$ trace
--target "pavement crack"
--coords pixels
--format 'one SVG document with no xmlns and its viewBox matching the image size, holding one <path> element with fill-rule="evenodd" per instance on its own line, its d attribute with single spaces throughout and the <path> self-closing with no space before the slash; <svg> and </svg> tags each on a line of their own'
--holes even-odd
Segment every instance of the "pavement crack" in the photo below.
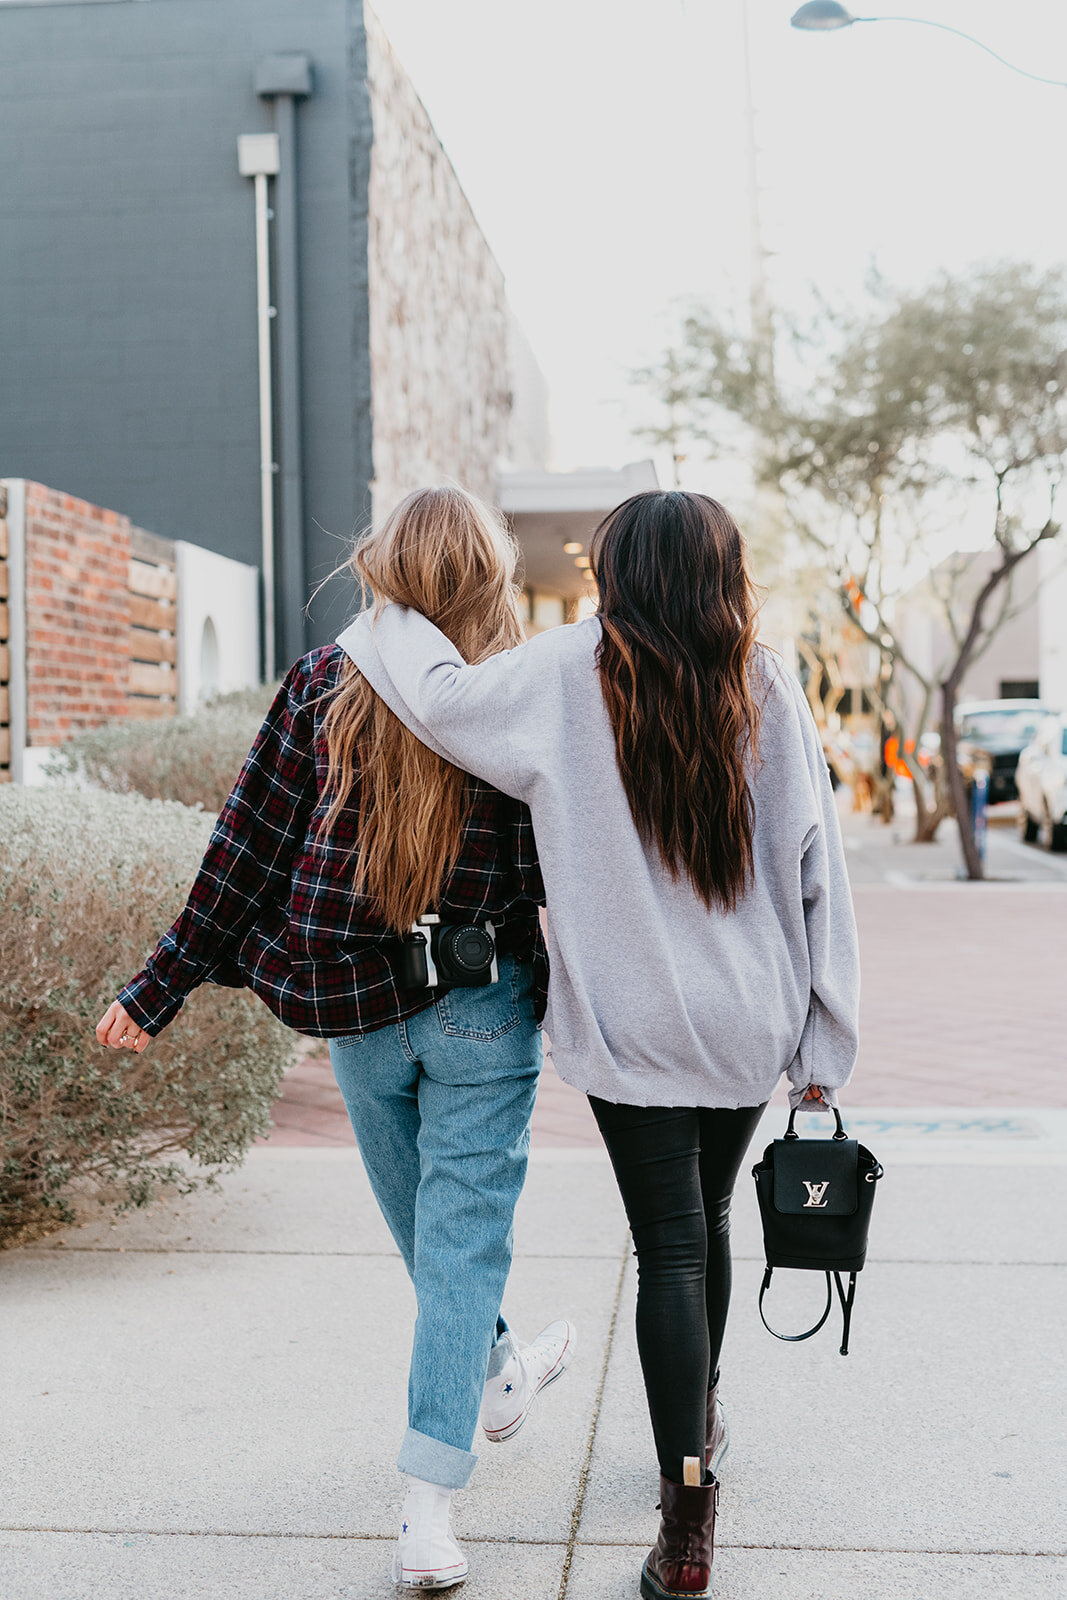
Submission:
<svg viewBox="0 0 1067 1600">
<path fill-rule="evenodd" d="M 291 1541 L 324 1541 L 393 1544 L 394 1534 L 321 1530 L 271 1530 L 257 1529 L 136 1527 L 103 1525 L 0 1524 L 0 1534 L 36 1534 L 81 1537 L 204 1538 Z M 911 1555 L 1045 1559 L 1061 1560 L 1067 1557 L 1067 1547 L 1049 1549 L 989 1548 L 926 1545 L 896 1546 L 838 1544 L 832 1545 L 716 1539 L 716 1548 L 744 1551 L 780 1551 L 785 1553 Z M 561 1548 L 561 1539 L 526 1538 L 464 1534 L 464 1545 L 553 1548 Z M 629 1540 L 604 1538 L 585 1543 L 583 1550 L 618 1549 L 646 1550 L 648 1545 Z M 578 1546 L 576 1538 L 566 1549 L 569 1557 Z M 584 1479 L 579 1489 L 584 1493 Z"/>
<path fill-rule="evenodd" d="M 622 1294 L 630 1251 L 628 1236 L 624 1244 L 601 1370 L 594 1401 L 585 1454 L 579 1477 L 563 1563 L 557 1600 L 566 1600 L 570 1572 L 577 1541 L 591 1467 L 604 1390 L 614 1342 Z"/>
</svg>

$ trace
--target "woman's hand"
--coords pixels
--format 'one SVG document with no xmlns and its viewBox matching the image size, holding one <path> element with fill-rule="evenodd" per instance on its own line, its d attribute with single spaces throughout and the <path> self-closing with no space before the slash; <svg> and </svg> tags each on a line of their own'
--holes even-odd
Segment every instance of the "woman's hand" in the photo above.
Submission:
<svg viewBox="0 0 1067 1600">
<path fill-rule="evenodd" d="M 126 1048 L 141 1054 L 151 1041 L 151 1036 L 136 1024 L 117 999 L 110 1006 L 96 1026 L 96 1035 L 101 1045 L 117 1048 Z"/>
<path fill-rule="evenodd" d="M 821 1087 L 813 1083 L 809 1085 L 804 1094 L 802 1103 L 814 1103 L 822 1109 L 830 1109 L 829 1104 Z"/>
</svg>

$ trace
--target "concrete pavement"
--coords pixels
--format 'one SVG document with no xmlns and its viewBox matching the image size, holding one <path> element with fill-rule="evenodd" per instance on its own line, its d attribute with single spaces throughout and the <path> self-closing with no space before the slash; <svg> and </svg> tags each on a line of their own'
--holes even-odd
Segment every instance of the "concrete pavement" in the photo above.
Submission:
<svg viewBox="0 0 1067 1600">
<path fill-rule="evenodd" d="M 990 864 L 1005 883 L 956 885 L 953 840 L 926 851 L 862 818 L 845 818 L 864 958 L 863 1057 L 847 1101 L 850 1126 L 884 1161 L 868 1268 L 860 1279 L 851 1356 L 841 1359 L 830 1331 L 800 1347 L 775 1343 L 754 1310 L 761 1265 L 758 1216 L 745 1164 L 735 1207 L 736 1291 L 723 1364 L 734 1443 L 723 1474 L 717 1600 L 1038 1600 L 1067 1595 L 1067 1542 L 1061 1502 L 1067 1466 L 1062 1330 L 1067 1323 L 1067 984 L 1067 864 L 995 834 Z M 393 1462 L 402 1432 L 413 1295 L 372 1200 L 327 1063 L 312 1049 L 286 1083 L 273 1136 L 217 1194 L 169 1200 L 119 1223 L 95 1219 L 32 1248 L 0 1255 L 0 1600 L 372 1600 L 395 1593 L 387 1575 L 399 1493 Z M 521 1334 L 564 1312 L 580 1324 L 579 1359 L 510 1444 L 488 1446 L 455 1518 L 473 1563 L 465 1600 L 630 1600 L 655 1523 L 656 1472 L 633 1335 L 634 1272 L 617 1192 L 586 1103 L 546 1069 L 506 1311 Z M 801 1326 L 819 1285 L 802 1277 L 775 1287 L 778 1317 Z M 775 1106 L 751 1153 L 782 1125 Z"/>
<path fill-rule="evenodd" d="M 0 1513 L 0 1595 L 6 1600 L 367 1600 L 394 1593 L 386 1575 L 399 1489 L 393 1465 L 401 1431 L 413 1297 L 353 1150 L 262 1148 L 214 1195 L 170 1201 L 115 1225 L 101 1219 L 1 1259 L 0 1368 L 5 1374 L 0 1453 L 8 1468 Z M 777 1344 L 758 1325 L 759 1224 L 749 1178 L 736 1198 L 736 1295 L 723 1365 L 734 1441 L 723 1476 L 718 1600 L 879 1597 L 1040 1600 L 1067 1592 L 1067 1553 L 1060 1492 L 1067 1464 L 1062 1383 L 1062 1329 L 1067 1319 L 1067 1115 L 917 1119 L 907 1110 L 855 1117 L 889 1169 L 878 1199 L 870 1265 L 861 1278 L 850 1358 L 839 1358 L 832 1334 L 798 1347 Z M 488 1446 L 456 1517 L 473 1565 L 466 1600 L 629 1600 L 656 1521 L 654 1461 L 632 1330 L 634 1280 L 625 1224 L 606 1159 L 600 1151 L 536 1150 L 517 1225 L 517 1256 L 505 1310 L 522 1333 L 564 1312 L 580 1324 L 577 1362 L 509 1445 Z M 815 1281 L 782 1286 L 778 1315 L 801 1318 L 818 1292 Z"/>
</svg>

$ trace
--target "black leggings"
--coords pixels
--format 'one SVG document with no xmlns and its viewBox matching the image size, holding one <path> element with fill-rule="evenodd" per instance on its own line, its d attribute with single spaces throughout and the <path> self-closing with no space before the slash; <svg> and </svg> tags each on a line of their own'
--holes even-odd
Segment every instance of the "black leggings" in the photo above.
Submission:
<svg viewBox="0 0 1067 1600">
<path fill-rule="evenodd" d="M 700 1108 L 645 1108 L 609 1103 L 590 1096 L 591 1105 L 610 1155 L 634 1239 L 638 1261 L 637 1340 L 661 1473 L 681 1484 L 684 1456 L 704 1457 L 707 1393 L 715 1380 L 732 1285 L 729 1230 L 731 1196 L 741 1163 L 764 1107 L 731 1110 Z"/>
</svg>

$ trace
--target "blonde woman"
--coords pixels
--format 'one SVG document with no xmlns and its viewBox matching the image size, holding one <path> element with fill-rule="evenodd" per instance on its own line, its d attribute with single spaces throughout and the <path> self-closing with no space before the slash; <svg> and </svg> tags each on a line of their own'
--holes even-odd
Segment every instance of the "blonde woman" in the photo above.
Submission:
<svg viewBox="0 0 1067 1600">
<path fill-rule="evenodd" d="M 574 1352 L 574 1328 L 557 1320 L 528 1346 L 519 1343 L 499 1314 L 511 1261 L 513 1211 L 526 1174 L 530 1122 L 541 1063 L 540 1022 L 546 1002 L 547 962 L 537 917 L 543 893 L 527 808 L 432 754 L 389 712 L 339 646 L 315 650 L 290 669 L 222 814 L 182 915 L 96 1027 L 101 1043 L 139 1051 L 175 1017 L 188 993 L 204 980 L 248 985 L 288 1026 L 325 1038 L 373 1189 L 414 1284 L 418 1305 L 409 1381 L 409 1423 L 397 1464 L 408 1480 L 392 1578 L 412 1588 L 447 1588 L 465 1579 L 469 1566 L 450 1529 L 451 1492 L 467 1485 L 477 1459 L 470 1449 L 479 1423 L 494 1443 L 518 1432 L 537 1393 L 564 1372 Z M 521 641 L 514 583 L 516 549 L 497 519 L 459 488 L 413 493 L 357 548 L 353 568 L 379 602 L 397 601 L 433 618 L 469 660 L 478 661 Z"/>
</svg>

